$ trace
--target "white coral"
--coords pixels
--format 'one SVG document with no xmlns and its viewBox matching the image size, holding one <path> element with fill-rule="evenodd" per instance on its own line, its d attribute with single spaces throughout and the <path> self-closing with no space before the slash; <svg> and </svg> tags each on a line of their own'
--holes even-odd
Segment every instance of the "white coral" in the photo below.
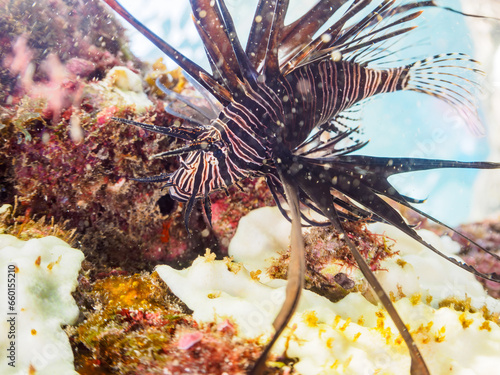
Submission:
<svg viewBox="0 0 500 375">
<path fill-rule="evenodd" d="M 9 235 L 0 235 L 0 373 L 5 375 L 35 373 L 39 375 L 75 375 L 73 353 L 67 336 L 60 326 L 74 323 L 78 316 L 79 310 L 71 294 L 77 286 L 77 277 L 84 256 L 82 252 L 72 248 L 65 242 L 55 237 L 48 237 L 23 241 Z M 10 310 L 7 287 L 9 265 L 17 266 L 15 286 L 15 309 Z M 9 320 L 15 319 L 15 330 L 11 330 Z M 8 336 L 10 332 L 15 334 L 15 340 Z"/>
<path fill-rule="evenodd" d="M 429 367 L 432 374 L 493 374 L 500 368 L 500 326 L 485 320 L 481 313 L 459 312 L 446 307 L 438 308 L 439 302 L 448 297 L 463 299 L 470 297 L 472 306 L 479 308 L 486 305 L 491 312 L 500 312 L 500 303 L 487 295 L 475 278 L 432 253 L 414 241 L 386 226 L 372 228 L 381 232 L 389 232 L 391 238 L 395 239 L 400 255 L 384 261 L 378 275 L 385 288 L 397 295 L 400 291 L 408 296 L 398 300 L 395 305 L 403 320 L 407 324 Z M 286 350 L 288 357 L 300 359 L 294 366 L 299 373 L 308 375 L 321 374 L 409 374 L 410 360 L 407 349 L 393 323 L 382 308 L 371 303 L 360 293 L 352 293 L 337 303 L 305 290 L 301 302 L 288 327 L 273 349 L 274 353 L 281 354 Z M 253 211 L 251 220 L 241 220 L 237 233 L 229 247 L 243 265 L 240 269 L 223 261 L 215 261 L 210 258 L 199 258 L 189 269 L 178 271 L 166 266 L 157 267 L 157 271 L 174 293 L 193 310 L 195 319 L 206 322 L 232 317 L 244 336 L 267 338 L 272 331 L 271 324 L 284 298 L 284 282 L 280 280 L 269 281 L 262 277 L 258 280 L 245 269 L 247 259 L 253 269 L 258 266 L 256 254 L 262 260 L 261 267 L 265 273 L 266 259 L 276 253 L 276 244 L 284 241 L 282 231 L 268 229 L 283 226 L 278 213 L 268 208 Z M 457 245 L 448 239 L 441 239 L 429 232 L 420 231 L 420 235 L 450 255 L 457 250 Z M 253 233 L 263 222 L 265 229 L 249 238 L 238 232 Z M 269 255 L 264 252 L 261 244 L 269 244 Z M 270 237 L 262 240 L 261 235 Z"/>
</svg>

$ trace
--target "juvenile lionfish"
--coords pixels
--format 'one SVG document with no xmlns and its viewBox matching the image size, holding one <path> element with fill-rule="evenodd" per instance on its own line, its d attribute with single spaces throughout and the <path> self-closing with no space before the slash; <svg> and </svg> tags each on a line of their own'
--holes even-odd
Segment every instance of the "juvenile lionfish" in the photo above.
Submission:
<svg viewBox="0 0 500 375">
<path fill-rule="evenodd" d="M 355 139 L 357 129 L 349 126 L 359 103 L 375 95 L 404 90 L 411 90 L 434 96 L 454 106 L 474 129 L 480 127 L 471 93 L 474 83 L 464 77 L 465 73 L 479 74 L 475 61 L 460 53 L 447 53 L 408 63 L 399 67 L 384 67 L 384 58 L 392 54 L 387 49 L 417 27 L 413 23 L 426 8 L 438 6 L 432 1 L 360 0 L 321 0 L 294 23 L 284 24 L 289 0 L 259 0 L 245 49 L 240 42 L 233 21 L 223 0 L 191 0 L 194 22 L 204 44 L 212 72 L 208 73 L 149 30 L 114 0 L 104 1 L 185 70 L 194 86 L 206 100 L 206 105 L 197 105 L 189 98 L 173 93 L 174 103 L 184 102 L 184 109 L 175 105 L 167 110 L 185 121 L 179 126 L 162 127 L 123 119 L 115 120 L 187 141 L 185 146 L 158 154 L 163 157 L 180 156 L 180 167 L 175 172 L 138 180 L 165 183 L 171 197 L 185 203 L 185 226 L 197 200 L 201 201 L 209 221 L 211 216 L 209 194 L 228 187 L 249 176 L 264 176 L 280 210 L 292 222 L 291 253 L 286 300 L 274 322 L 275 334 L 250 373 L 263 374 L 268 352 L 287 324 L 297 305 L 303 285 L 304 271 L 304 249 L 301 224 L 322 225 L 328 223 L 344 234 L 342 223 L 346 221 L 382 222 L 391 224 L 429 249 L 462 268 L 484 279 L 500 282 L 500 275 L 481 273 L 469 265 L 448 257 L 421 238 L 388 201 L 396 202 L 447 228 L 451 228 L 412 206 L 420 201 L 400 194 L 388 181 L 389 176 L 401 173 L 442 168 L 466 168 L 489 169 L 500 168 L 500 163 L 454 161 L 429 159 L 372 157 L 351 154 L 367 144 Z M 412 338 L 388 297 L 353 243 L 345 236 L 349 247 L 361 270 L 393 320 L 409 349 L 412 374 L 429 374 L 426 364 Z M 327 223 L 318 221 L 305 214 L 306 208 L 324 217 Z M 333 23 L 326 31 L 318 32 L 331 18 Z"/>
</svg>

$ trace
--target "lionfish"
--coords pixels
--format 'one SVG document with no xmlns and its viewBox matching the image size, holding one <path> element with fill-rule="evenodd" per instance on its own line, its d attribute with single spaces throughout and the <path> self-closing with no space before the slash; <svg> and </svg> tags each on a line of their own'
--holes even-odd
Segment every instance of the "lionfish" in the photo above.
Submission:
<svg viewBox="0 0 500 375">
<path fill-rule="evenodd" d="M 205 104 L 196 104 L 188 97 L 170 92 L 175 101 L 166 111 L 183 119 L 182 126 L 158 126 L 122 119 L 118 121 L 186 141 L 185 146 L 156 155 L 160 157 L 179 156 L 180 166 L 175 172 L 137 180 L 151 182 L 165 182 L 171 197 L 185 204 L 185 227 L 195 204 L 200 200 L 207 217 L 211 221 L 210 194 L 227 188 L 250 176 L 263 176 L 281 212 L 292 222 L 291 253 L 285 302 L 274 322 L 275 334 L 252 369 L 253 374 L 263 373 L 267 356 L 272 346 L 286 326 L 298 303 L 304 280 L 304 248 L 301 225 L 333 225 L 344 237 L 359 267 L 397 327 L 408 347 L 411 358 L 411 374 L 429 374 L 425 361 L 393 305 L 362 256 L 344 231 L 343 221 L 360 221 L 389 223 L 442 257 L 481 278 L 500 282 L 500 275 L 481 273 L 469 265 L 448 257 L 422 239 L 390 201 L 406 207 L 449 229 L 453 229 L 414 207 L 420 201 L 399 193 L 387 180 L 391 176 L 406 172 L 445 168 L 465 168 L 488 169 L 500 168 L 500 163 L 474 162 L 396 157 L 375 157 L 352 154 L 367 144 L 356 139 L 357 128 L 351 125 L 360 103 L 376 95 L 405 90 L 410 90 L 434 96 L 454 106 L 475 130 L 481 128 L 471 94 L 474 83 L 464 77 L 466 72 L 479 74 L 475 61 L 460 53 L 445 53 L 395 67 L 384 66 L 390 47 L 416 28 L 414 22 L 426 8 L 439 6 L 432 1 L 360 0 L 321 0 L 295 22 L 284 25 L 289 0 L 259 0 L 245 48 L 240 42 L 232 19 L 223 0 L 190 0 L 194 22 L 201 38 L 211 67 L 211 73 L 198 66 L 144 26 L 115 0 L 103 0 L 150 40 L 186 72 L 190 81 L 205 100 Z M 322 216 L 326 223 L 306 214 L 307 209 Z M 332 25 L 324 31 L 318 32 L 331 18 Z"/>
</svg>

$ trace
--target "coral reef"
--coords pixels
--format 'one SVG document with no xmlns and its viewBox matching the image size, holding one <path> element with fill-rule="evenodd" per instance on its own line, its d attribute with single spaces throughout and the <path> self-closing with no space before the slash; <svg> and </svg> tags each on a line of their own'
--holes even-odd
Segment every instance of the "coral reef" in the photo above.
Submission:
<svg viewBox="0 0 500 375">
<path fill-rule="evenodd" d="M 0 79 L 8 90 L 2 91 L 0 102 L 0 198 L 13 206 L 16 195 L 19 201 L 18 212 L 61 222 L 76 230 L 76 236 L 88 260 L 94 267 L 94 274 L 120 269 L 132 273 L 152 269 L 155 264 L 167 262 L 178 267 L 187 265 L 207 248 L 224 257 L 238 219 L 249 210 L 273 202 L 262 180 L 248 182 L 245 193 L 219 194 L 214 198 L 214 225 L 212 230 L 204 218 L 200 207 L 196 207 L 191 218 L 192 235 L 188 236 L 182 221 L 182 207 L 152 184 L 139 183 L 129 179 L 172 171 L 178 166 L 175 158 L 151 161 L 150 156 L 177 146 L 176 141 L 115 122 L 112 117 L 128 118 L 161 126 L 180 125 L 180 121 L 166 114 L 161 98 L 169 100 L 155 85 L 157 79 L 166 87 L 189 94 L 192 90 L 179 70 L 168 72 L 161 60 L 148 67 L 133 57 L 128 51 L 122 28 L 99 2 L 76 3 L 70 12 L 70 4 L 61 0 L 30 3 L 19 0 L 4 5 L 6 12 L 0 16 L 3 37 Z M 30 29 L 30 20 L 36 16 L 36 28 Z M 137 74 L 140 69 L 145 75 L 145 81 Z"/>
<path fill-rule="evenodd" d="M 306 274 L 305 287 L 335 302 L 341 299 L 351 291 L 365 291 L 367 287 L 361 275 L 357 272 L 358 268 L 345 240 L 333 227 L 312 227 L 304 236 L 306 259 Z M 346 232 L 368 262 L 372 271 L 380 270 L 380 262 L 384 259 L 393 255 L 386 239 L 382 236 L 374 234 L 367 230 L 364 223 L 344 223 Z M 288 248 L 280 257 L 274 259 L 273 264 L 267 271 L 272 278 L 280 278 L 286 280 L 290 253 Z"/>
<path fill-rule="evenodd" d="M 125 158 L 131 147 L 140 147 L 143 142 L 138 134 L 129 144 L 127 136 L 108 117 L 114 113 L 134 113 L 134 109 L 123 106 L 109 108 L 103 100 L 92 94 L 91 88 L 100 84 L 94 81 L 104 77 L 109 69 L 116 65 L 143 66 L 128 53 L 122 27 L 112 19 L 99 1 L 79 2 L 50 1 L 30 2 L 17 0 L 3 3 L 0 18 L 1 43 L 0 80 L 8 90 L 3 90 L 0 99 L 0 189 L 3 202 L 14 204 L 14 196 L 18 196 L 19 205 L 17 209 L 20 214 L 34 215 L 58 222 L 66 221 L 68 226 L 76 228 L 80 240 L 87 228 L 96 229 L 92 224 L 116 223 L 109 215 L 98 219 L 107 207 L 102 205 L 108 198 L 100 200 L 106 189 L 119 186 L 120 179 L 131 171 L 129 166 L 114 168 L 112 158 Z M 123 138 L 126 144 L 120 147 L 116 144 Z"/>
<path fill-rule="evenodd" d="M 70 293 L 77 287 L 77 277 L 84 254 L 79 250 L 72 248 L 61 239 L 51 236 L 23 241 L 11 235 L 0 234 L 0 288 L 4 291 L 13 291 L 0 300 L 0 308 L 3 315 L 0 330 L 4 333 L 0 338 L 0 348 L 4 354 L 0 358 L 0 366 L 2 374 L 45 374 L 78 375 L 74 370 L 72 349 L 61 325 L 74 324 L 80 312 Z M 32 233 L 44 225 L 29 222 L 26 231 Z"/>
<path fill-rule="evenodd" d="M 221 374 L 244 374 L 256 359 L 262 349 L 255 341 L 242 339 L 238 334 L 237 327 L 228 319 L 218 324 L 199 324 L 188 314 L 189 310 L 172 295 L 155 273 L 151 275 L 139 274 L 131 276 L 111 276 L 91 284 L 81 282 L 78 294 L 85 318 L 79 325 L 67 329 L 76 352 L 76 368 L 81 375 L 98 373 L 103 374 L 184 374 L 188 367 L 191 373 Z"/>
<path fill-rule="evenodd" d="M 499 254 L 500 244 L 500 217 L 495 217 L 480 222 L 462 225 L 457 229 L 468 237 L 472 239 L 484 248 Z M 461 254 L 462 258 L 468 263 L 472 265 L 481 272 L 493 273 L 494 272 L 500 274 L 500 262 L 492 256 L 481 251 L 475 246 L 468 241 L 455 234 L 451 237 L 462 245 Z M 482 282 L 489 294 L 496 298 L 500 298 L 500 285 L 496 283 L 479 279 Z"/>
<path fill-rule="evenodd" d="M 353 225 L 349 234 L 372 250 L 371 263 L 385 289 L 389 291 L 398 310 L 420 348 L 432 373 L 456 372 L 487 373 L 500 365 L 497 353 L 500 348 L 500 303 L 487 295 L 482 286 L 474 277 L 428 251 L 425 247 L 399 233 L 391 226 L 378 224 L 370 226 L 368 230 Z M 410 360 L 402 339 L 386 312 L 374 303 L 375 299 L 364 289 L 353 291 L 335 303 L 311 291 L 305 291 L 296 312 L 284 334 L 273 348 L 274 358 L 297 358 L 292 368 L 298 373 L 311 375 L 329 373 L 358 374 L 375 373 L 394 374 L 409 373 Z M 167 266 L 158 266 L 157 272 L 170 288 L 193 312 L 193 318 L 198 322 L 217 324 L 230 315 L 242 336 L 265 342 L 272 332 L 272 321 L 284 298 L 286 284 L 284 280 L 266 278 L 266 269 L 269 263 L 260 249 L 255 250 L 261 255 L 261 272 L 248 271 L 244 256 L 248 256 L 251 270 L 256 268 L 254 253 L 239 250 L 249 247 L 238 233 L 255 230 L 249 226 L 275 221 L 276 227 L 281 226 L 270 210 L 279 210 L 266 208 L 254 211 L 250 214 L 261 219 L 242 220 L 230 245 L 230 256 L 235 251 L 241 263 L 236 263 L 229 259 L 218 261 L 210 253 L 198 259 L 187 269 L 179 271 Z M 440 237 L 426 229 L 418 233 L 449 256 L 456 256 L 461 247 L 448 237 Z M 314 241 L 332 236 L 329 246 L 339 250 L 343 248 L 343 239 L 335 240 L 333 233 L 325 231 L 311 234 L 307 251 L 318 254 Z M 280 255 L 274 245 L 287 240 L 270 238 L 265 244 L 271 244 L 266 257 Z M 352 263 L 344 258 L 333 261 L 355 274 Z M 394 238 L 392 256 L 386 256 L 388 238 Z M 327 260 L 317 259 L 318 264 L 326 264 L 333 259 L 331 254 L 323 253 Z M 267 237 L 280 236 L 282 231 L 267 231 Z M 467 345 L 467 350 L 458 348 L 457 345 Z"/>
<path fill-rule="evenodd" d="M 28 129 L 32 140 L 18 143 L 12 133 L 2 150 L 6 158 L 15 155 L 11 162 L 12 175 L 11 180 L 20 203 L 20 210 L 29 206 L 32 213 L 67 221 L 69 226 L 76 228 L 88 257 L 97 264 L 103 262 L 95 257 L 105 256 L 101 252 L 107 249 L 114 252 L 108 255 L 110 267 L 125 266 L 116 262 L 124 256 L 115 253 L 128 250 L 131 255 L 144 237 L 152 237 L 151 232 L 162 228 L 162 216 L 154 206 L 159 197 L 126 177 L 140 174 L 146 164 L 159 171 L 163 168 L 160 162 L 148 162 L 147 152 L 158 148 L 159 141 L 153 136 L 140 134 L 136 129 L 121 126 L 110 120 L 112 114 L 126 116 L 132 111 L 127 107 L 111 107 L 103 113 L 80 113 L 79 118 L 81 128 L 85 135 L 81 142 L 75 143 L 71 138 L 67 122 L 55 128 L 45 127 L 38 122 Z M 143 116 L 147 118 L 155 117 L 158 110 L 151 110 Z M 137 258 L 139 270 L 145 266 L 140 254 Z M 96 240 L 106 241 L 107 247 L 92 243 Z M 160 233 L 155 238 L 160 244 Z"/>
<path fill-rule="evenodd" d="M 44 216 L 37 220 L 29 215 L 29 210 L 26 210 L 25 215 L 21 216 L 17 216 L 16 214 L 17 200 L 14 207 L 8 204 L 0 205 L 0 234 L 10 234 L 24 241 L 35 238 L 41 238 L 49 236 L 53 236 L 58 238 L 69 244 L 71 246 L 75 245 L 75 235 L 76 229 L 67 229 L 67 222 L 63 223 L 55 223 L 53 217 L 49 223 L 45 216 Z"/>
</svg>

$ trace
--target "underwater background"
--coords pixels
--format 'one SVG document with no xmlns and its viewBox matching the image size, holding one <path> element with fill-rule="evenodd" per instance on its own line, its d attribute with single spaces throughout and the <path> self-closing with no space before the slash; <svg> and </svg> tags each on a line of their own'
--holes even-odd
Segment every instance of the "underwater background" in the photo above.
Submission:
<svg viewBox="0 0 500 375">
<path fill-rule="evenodd" d="M 160 191 L 158 184 L 138 183 L 129 179 L 176 170 L 178 161 L 153 159 L 149 156 L 179 146 L 179 142 L 115 122 L 111 117 L 125 117 L 159 125 L 176 122 L 163 109 L 167 100 L 154 84 L 157 78 L 175 92 L 194 93 L 182 75 L 156 48 L 133 32 L 101 2 L 69 0 L 0 0 L 0 236 L 12 235 L 23 241 L 0 237 L 0 265 L 27 250 L 22 275 L 35 275 L 33 287 L 27 288 L 33 299 L 29 310 L 46 330 L 26 324 L 24 340 L 40 351 L 49 346 L 35 341 L 52 332 L 65 342 L 67 372 L 49 371 L 73 375 L 73 361 L 80 374 L 130 374 L 159 373 L 166 365 L 181 374 L 186 363 L 205 372 L 207 363 L 216 366 L 229 358 L 235 374 L 243 372 L 259 355 L 263 342 L 241 338 L 236 324 L 228 320 L 200 323 L 185 302 L 194 296 L 203 303 L 196 306 L 199 314 L 215 306 L 228 291 L 203 279 L 229 285 L 244 262 L 249 271 L 240 272 L 239 279 L 251 291 L 256 281 L 268 282 L 269 275 L 249 265 L 255 259 L 267 258 L 257 244 L 281 250 L 268 272 L 280 282 L 285 278 L 289 227 L 278 212 L 263 179 L 246 181 L 244 193 L 233 187 L 228 196 L 221 192 L 213 195 L 214 227 L 208 227 L 199 208 L 193 213 L 190 224 L 193 233 L 189 237 L 183 224 L 182 207 Z M 499 23 L 468 18 L 431 8 L 419 20 L 420 30 L 393 48 L 399 51 L 395 58 L 423 57 L 445 51 L 463 52 L 483 62 L 487 76 L 477 97 L 487 135 L 478 138 L 449 106 L 436 99 L 412 92 L 396 93 L 372 100 L 364 106 L 362 138 L 371 140 L 358 154 L 438 158 L 468 161 L 485 160 L 500 161 L 498 115 L 498 65 Z M 442 316 L 456 322 L 458 339 L 467 340 L 469 322 L 480 335 L 490 332 L 496 338 L 481 341 L 496 357 L 499 306 L 473 277 L 469 279 L 451 270 L 441 276 L 442 263 L 436 263 L 386 228 L 369 230 L 354 224 L 349 229 L 375 269 L 396 271 L 394 279 L 384 279 L 404 305 L 417 333 L 438 343 L 445 335 L 418 320 L 432 308 L 451 314 Z M 453 226 L 484 218 L 500 209 L 499 171 L 441 170 L 404 175 L 392 180 L 404 194 L 429 200 L 418 208 Z M 390 324 L 360 295 L 368 288 L 346 254 L 346 247 L 331 230 L 317 229 L 306 235 L 309 271 L 307 288 L 316 292 L 323 289 L 332 301 L 349 293 L 336 284 L 338 274 L 353 293 L 338 307 L 339 315 L 324 313 L 344 332 L 351 322 L 350 312 L 357 309 L 370 312 L 369 324 L 381 324 L 379 341 Z M 192 23 L 188 1 L 123 1 L 124 7 L 186 55 L 206 67 L 206 56 Z M 490 258 L 478 256 L 462 238 L 438 237 L 444 233 L 424 220 L 422 226 L 435 232 L 426 235 L 451 253 L 464 255 L 469 263 L 483 265 L 482 272 L 499 272 L 500 266 Z M 498 219 L 462 226 L 463 231 L 486 247 L 498 250 L 500 243 Z M 500 5 L 495 1 L 470 1 L 444 0 L 438 3 L 475 14 L 500 15 Z M 227 0 L 242 36 L 247 34 L 256 1 Z M 69 247 L 51 238 L 33 251 L 24 241 L 56 236 L 79 249 L 62 280 L 54 269 L 64 274 L 66 255 L 60 261 L 56 246 Z M 310 312 L 296 321 L 307 325 L 317 337 L 317 316 Z M 291 1 L 291 18 L 307 9 L 314 1 Z M 413 280 L 427 277 L 432 293 L 422 295 Z M 342 250 L 339 258 L 318 261 L 330 247 Z M 397 278 L 408 279 L 407 299 L 394 283 Z M 242 296 L 227 303 L 256 311 Z M 485 283 L 491 296 L 500 296 L 498 285 Z M 243 236 L 232 243 L 241 217 Z M 164 282 L 153 269 L 164 264 Z M 182 301 L 171 290 L 184 285 Z M 388 243 L 382 233 L 401 243 L 401 248 Z M 64 317 L 56 321 L 50 319 L 59 309 Z M 314 308 L 323 311 L 331 306 L 321 302 Z M 487 300 L 491 311 L 480 306 Z M 358 332 L 349 337 L 355 344 Z M 176 281 L 166 286 L 167 277 Z M 0 336 L 0 350 L 6 345 Z M 65 247 L 60 254 L 71 253 Z M 253 217 L 248 212 L 259 209 Z"/>
</svg>

